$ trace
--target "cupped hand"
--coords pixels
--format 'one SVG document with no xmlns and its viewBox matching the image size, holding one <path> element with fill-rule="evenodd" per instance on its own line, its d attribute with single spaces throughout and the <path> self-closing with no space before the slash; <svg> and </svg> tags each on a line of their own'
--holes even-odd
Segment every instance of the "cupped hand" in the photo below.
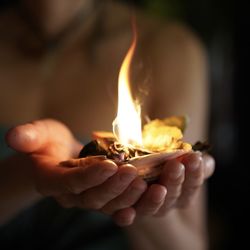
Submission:
<svg viewBox="0 0 250 250">
<path fill-rule="evenodd" d="M 115 215 L 113 216 L 118 225 L 126 225 L 126 221 L 129 221 L 129 217 L 135 218 L 135 214 L 140 217 L 143 216 L 165 216 L 171 209 L 188 207 L 194 198 L 198 193 L 205 180 L 213 174 L 215 165 L 215 161 L 210 155 L 206 154 L 203 155 L 199 152 L 193 152 L 187 154 L 180 159 L 167 161 L 164 166 L 158 182 L 149 186 L 137 203 L 133 207 L 117 211 Z"/>
<path fill-rule="evenodd" d="M 45 119 L 18 126 L 10 130 L 6 137 L 7 143 L 15 150 L 29 155 L 33 159 L 34 181 L 37 189 L 43 196 L 53 196 L 63 207 L 78 207 L 86 209 L 93 209 L 111 215 L 118 225 L 122 226 L 131 225 L 137 215 L 158 216 L 165 215 L 170 209 L 184 207 L 188 206 L 202 185 L 205 179 L 212 175 L 214 168 L 214 161 L 211 156 L 198 153 L 190 153 L 186 155 L 181 159 L 168 161 L 163 168 L 159 181 L 155 184 L 147 186 L 146 182 L 140 178 L 137 174 L 136 168 L 129 164 L 125 164 L 118 167 L 113 161 L 107 159 L 103 156 L 76 159 L 82 147 L 65 125 L 55 120 Z"/>
<path fill-rule="evenodd" d="M 120 210 L 128 208 L 135 204 L 145 190 L 147 185 L 141 178 L 137 177 L 137 173 L 136 168 L 131 165 L 126 164 L 118 167 L 113 161 L 108 160 L 103 156 L 76 159 L 82 147 L 82 146 L 73 136 L 68 128 L 63 124 L 55 120 L 47 119 L 18 126 L 12 129 L 7 133 L 6 140 L 9 146 L 19 152 L 25 153 L 31 157 L 33 161 L 34 181 L 38 192 L 45 196 L 53 196 L 63 207 L 77 207 L 98 210 L 111 215 Z M 127 220 L 127 225 L 133 221 L 135 214 L 132 214 Z"/>
</svg>

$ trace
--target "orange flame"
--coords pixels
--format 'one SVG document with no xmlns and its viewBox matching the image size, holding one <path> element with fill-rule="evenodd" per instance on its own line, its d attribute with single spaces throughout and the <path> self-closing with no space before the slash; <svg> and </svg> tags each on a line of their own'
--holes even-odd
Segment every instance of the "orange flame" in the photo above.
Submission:
<svg viewBox="0 0 250 250">
<path fill-rule="evenodd" d="M 141 116 L 141 110 L 140 105 L 138 105 L 131 95 L 131 91 L 129 78 L 131 61 L 134 54 L 135 48 L 136 48 L 137 36 L 135 28 L 133 30 L 133 40 L 131 45 L 126 55 L 121 67 L 118 80 L 118 110 L 117 115 L 113 123 L 113 132 L 119 142 L 124 145 L 142 145 L 142 137 Z"/>
</svg>

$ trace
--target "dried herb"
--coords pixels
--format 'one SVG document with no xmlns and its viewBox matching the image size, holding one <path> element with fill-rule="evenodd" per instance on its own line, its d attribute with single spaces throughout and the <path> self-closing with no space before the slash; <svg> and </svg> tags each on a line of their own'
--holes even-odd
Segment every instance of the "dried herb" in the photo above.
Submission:
<svg viewBox="0 0 250 250">
<path fill-rule="evenodd" d="M 193 150 L 196 151 L 206 152 L 210 150 L 211 150 L 211 145 L 207 142 L 201 142 L 199 141 L 195 143 L 192 147 Z"/>
<path fill-rule="evenodd" d="M 141 156 L 151 153 L 145 150 L 132 147 L 133 146 L 129 147 L 123 145 L 119 143 L 113 139 L 108 139 L 110 140 L 105 139 L 105 145 L 102 140 L 94 140 L 85 145 L 80 152 L 79 157 L 79 158 L 83 158 L 89 156 L 105 155 L 106 157 L 115 161 L 116 162 L 125 162 L 129 160 L 134 157 Z"/>
<path fill-rule="evenodd" d="M 106 155 L 106 150 L 102 147 L 100 145 L 97 140 L 94 140 L 90 142 L 84 146 L 80 152 L 79 157 L 79 158 L 83 158 L 89 156 Z"/>
</svg>

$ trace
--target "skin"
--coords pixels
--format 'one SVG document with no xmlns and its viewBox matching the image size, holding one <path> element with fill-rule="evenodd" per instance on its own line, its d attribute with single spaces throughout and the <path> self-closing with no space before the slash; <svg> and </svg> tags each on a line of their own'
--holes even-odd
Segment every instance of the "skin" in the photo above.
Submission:
<svg viewBox="0 0 250 250">
<path fill-rule="evenodd" d="M 30 17 L 34 22 L 37 27 L 43 34 L 46 39 L 49 39 L 63 31 L 70 23 L 74 21 L 75 17 L 80 13 L 82 9 L 87 9 L 91 7 L 93 1 L 89 0 L 78 0 L 72 1 L 68 0 L 64 0 L 63 3 L 59 0 L 52 0 L 54 1 L 45 0 L 41 1 L 39 0 L 35 2 L 31 0 L 21 0 L 23 7 Z"/>
<path fill-rule="evenodd" d="M 213 158 L 207 155 L 203 156 L 199 153 L 190 153 L 184 156 L 181 161 L 173 160 L 166 162 L 160 177 L 159 183 L 148 186 L 137 174 L 136 168 L 129 164 L 125 164 L 119 167 L 112 161 L 103 159 L 96 158 L 89 160 L 88 158 L 76 159 L 65 161 L 65 159 L 76 157 L 82 146 L 73 136 L 68 128 L 64 125 L 55 120 L 41 120 L 15 127 L 8 132 L 6 139 L 8 145 L 17 151 L 28 154 L 32 158 L 35 182 L 36 189 L 44 196 L 53 196 L 63 207 L 80 207 L 80 208 L 97 210 L 111 215 L 119 226 L 126 226 L 132 224 L 135 219 L 136 214 L 146 216 L 164 216 L 169 210 L 180 207 L 187 207 L 206 179 L 212 174 L 214 166 Z"/>
<path fill-rule="evenodd" d="M 10 31 L 18 38 L 11 41 L 0 40 L 0 52 L 9 60 L 0 60 L 0 73 L 1 79 L 0 106 L 4 108 L 0 115 L 0 123 L 13 126 L 6 136 L 6 141 L 18 154 L 0 161 L 1 172 L 0 179 L 0 224 L 6 223 L 20 211 L 46 196 L 52 196 L 64 207 L 78 207 L 96 210 L 110 215 L 118 225 L 125 227 L 134 249 L 186 249 L 186 245 L 193 249 L 206 249 L 206 222 L 204 181 L 214 172 L 214 159 L 210 156 L 192 152 L 178 161 L 167 161 L 157 184 L 149 186 L 137 176 L 136 169 L 129 164 L 118 168 L 113 162 L 104 159 L 84 160 L 75 160 L 82 146 L 72 135 L 83 136 L 90 135 L 91 131 L 100 129 L 109 130 L 111 122 L 115 116 L 115 106 L 107 92 L 107 85 L 112 95 L 116 94 L 117 81 L 116 76 L 125 53 L 130 43 L 130 27 L 124 28 L 120 19 L 110 20 L 108 14 L 103 21 L 108 28 L 103 32 L 107 35 L 93 45 L 86 42 L 91 32 L 86 32 L 87 36 L 82 38 L 78 36 L 78 31 L 71 33 L 68 38 L 62 41 L 58 50 L 43 54 L 39 57 L 17 49 L 19 45 L 20 21 L 11 23 L 7 15 L 7 24 L 12 24 L 11 29 L 5 30 L 8 25 L 0 26 L 2 32 L 7 38 Z M 198 39 L 184 26 L 177 24 L 163 24 L 147 22 L 138 15 L 138 28 L 141 32 L 134 63 L 136 65 L 138 57 L 145 62 L 146 70 L 151 73 L 155 84 L 152 86 L 144 108 L 151 118 L 163 118 L 173 114 L 189 114 L 191 121 L 185 135 L 185 140 L 192 142 L 206 138 L 206 132 L 208 101 L 206 73 L 207 69 L 205 52 Z M 60 0 L 60 8 L 55 6 L 58 1 L 36 1 L 36 6 L 29 0 L 22 2 L 39 29 L 45 40 L 49 40 L 63 31 L 72 21 L 74 17 L 87 1 L 77 1 L 80 7 L 74 8 L 74 1 L 66 0 L 64 5 Z M 38 5 L 45 10 L 41 16 L 35 10 Z M 117 7 L 111 11 L 123 12 L 123 8 Z M 150 57 L 153 63 L 148 66 L 146 56 Z M 95 52 L 90 60 L 88 56 L 91 49 Z M 52 117 L 57 120 L 47 119 L 39 120 L 42 117 Z M 52 64 L 52 69 L 46 67 Z M 61 15 L 67 11 L 68 15 Z M 88 107 L 95 107 L 94 111 Z M 130 23 L 128 18 L 125 23 Z"/>
</svg>

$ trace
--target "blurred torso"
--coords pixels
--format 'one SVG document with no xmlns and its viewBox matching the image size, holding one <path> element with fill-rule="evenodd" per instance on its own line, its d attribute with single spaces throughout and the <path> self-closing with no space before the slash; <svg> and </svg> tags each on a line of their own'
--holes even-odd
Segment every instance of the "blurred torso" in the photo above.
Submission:
<svg viewBox="0 0 250 250">
<path fill-rule="evenodd" d="M 69 126 L 76 135 L 83 136 L 90 135 L 92 130 L 111 130 L 117 107 L 117 82 L 120 65 L 131 43 L 132 36 L 131 25 L 131 13 L 128 7 L 119 4 L 107 3 L 101 12 L 95 12 L 71 31 L 59 40 L 51 44 L 41 41 L 16 9 L 7 11 L 0 16 L 0 31 L 1 35 L 0 44 L 0 105 L 2 110 L 0 114 L 0 124 L 10 126 L 45 117 L 50 117 L 61 120 Z M 183 47 L 185 52 L 187 46 L 183 45 L 186 34 L 182 29 L 170 27 L 168 34 L 161 35 L 162 23 L 150 20 L 137 13 L 137 22 L 139 37 L 135 57 L 132 64 L 133 72 L 136 72 L 133 83 L 133 91 L 137 93 L 146 80 L 151 94 L 147 96 L 143 107 L 149 115 L 162 105 L 150 105 L 156 95 L 151 85 L 159 82 L 157 78 L 169 71 L 169 77 L 172 82 L 165 85 L 162 92 L 160 86 L 156 97 L 168 100 L 170 104 L 175 95 L 174 92 L 182 85 L 188 85 L 180 79 L 187 74 L 188 68 L 183 64 L 181 48 Z M 162 64 L 164 68 L 158 67 L 159 60 L 166 60 L 168 54 L 169 62 Z M 155 74 L 153 81 L 147 81 L 150 73 Z M 168 106 L 164 104 L 164 116 L 166 112 Z M 154 56 L 158 53 L 161 58 Z"/>
<path fill-rule="evenodd" d="M 92 38 L 96 23 L 96 16 L 89 17 L 86 23 L 81 24 L 57 45 L 51 49 L 43 49 L 27 25 L 17 12 L 12 10 L 1 17 L 1 28 L 2 38 L 0 42 L 0 83 L 1 87 L 0 104 L 2 110 L 0 120 L 2 124 L 10 125 L 25 122 L 43 117 L 51 117 L 59 119 L 68 124 L 76 134 L 87 134 L 96 129 L 110 130 L 112 121 L 115 117 L 117 105 L 117 82 L 120 65 L 131 42 L 131 35 L 130 14 L 127 8 L 119 6 L 113 6 L 114 9 L 105 11 L 118 11 L 122 14 L 117 16 L 115 22 L 108 20 L 110 16 L 106 13 L 101 33 L 97 38 Z"/>
</svg>

